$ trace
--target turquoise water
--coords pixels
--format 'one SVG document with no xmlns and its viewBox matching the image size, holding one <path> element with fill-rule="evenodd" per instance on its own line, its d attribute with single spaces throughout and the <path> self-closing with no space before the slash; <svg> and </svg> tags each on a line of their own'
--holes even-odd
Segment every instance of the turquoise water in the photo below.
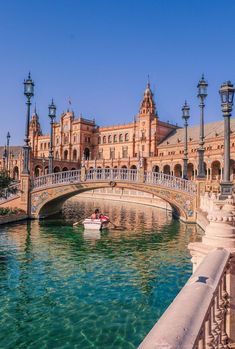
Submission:
<svg viewBox="0 0 235 349">
<path fill-rule="evenodd" d="M 71 204 L 64 212 L 66 216 L 38 222 L 34 221 L 0 227 L 0 348 L 80 348 L 121 349 L 136 348 L 182 287 L 191 273 L 190 257 L 186 247 L 189 242 L 200 238 L 200 233 L 194 225 L 187 225 L 171 219 L 171 216 L 164 211 L 155 208 L 107 202 L 97 202 L 83 198 L 79 204 Z M 122 226 L 123 230 L 114 229 L 95 234 L 84 233 L 82 227 L 75 228 L 71 226 L 72 222 L 88 215 L 96 205 L 109 215 L 114 223 Z"/>
</svg>

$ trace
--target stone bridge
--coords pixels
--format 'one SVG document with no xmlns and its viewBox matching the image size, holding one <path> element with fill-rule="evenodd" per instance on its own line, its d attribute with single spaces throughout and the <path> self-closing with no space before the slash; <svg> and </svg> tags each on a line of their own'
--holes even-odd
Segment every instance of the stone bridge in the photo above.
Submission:
<svg viewBox="0 0 235 349">
<path fill-rule="evenodd" d="M 74 170 L 51 174 L 35 178 L 32 182 L 29 199 L 30 205 L 30 215 L 34 218 L 40 218 L 45 217 L 60 211 L 61 207 L 66 200 L 71 197 L 82 192 L 102 188 L 109 187 L 126 188 L 145 192 L 153 194 L 166 201 L 172 206 L 173 210 L 182 220 L 187 221 L 195 222 L 195 218 L 197 195 L 197 186 L 195 182 L 172 176 L 161 173 L 147 172 L 141 170 L 115 169 L 99 169 L 101 168 L 87 170 L 83 168 L 80 170 Z"/>
</svg>

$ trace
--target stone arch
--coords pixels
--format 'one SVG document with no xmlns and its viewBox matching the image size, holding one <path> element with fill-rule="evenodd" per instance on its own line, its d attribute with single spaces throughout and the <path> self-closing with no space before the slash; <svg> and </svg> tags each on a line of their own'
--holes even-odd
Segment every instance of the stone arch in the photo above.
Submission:
<svg viewBox="0 0 235 349">
<path fill-rule="evenodd" d="M 135 169 L 136 170 L 137 169 L 136 165 L 133 165 L 129 168 L 131 169 Z"/>
<path fill-rule="evenodd" d="M 212 180 L 220 180 L 221 178 L 221 164 L 219 160 L 216 160 L 212 162 L 211 167 L 211 172 L 212 170 L 211 176 Z"/>
<path fill-rule="evenodd" d="M 34 176 L 37 177 L 41 176 L 43 171 L 41 166 L 39 165 L 37 165 L 34 170 Z"/>
<path fill-rule="evenodd" d="M 174 167 L 174 176 L 178 177 L 182 177 L 182 168 L 181 164 L 176 164 Z"/>
<path fill-rule="evenodd" d="M 160 169 L 158 165 L 154 165 L 152 169 L 152 172 L 159 173 L 160 171 Z"/>
<path fill-rule="evenodd" d="M 71 171 L 75 170 L 77 169 L 73 167 L 72 166 Z"/>
<path fill-rule="evenodd" d="M 80 193 L 86 191 L 110 187 L 110 183 L 108 179 L 107 182 L 87 182 L 74 184 L 68 183 L 67 185 L 61 184 L 47 188 L 37 189 L 31 193 L 32 209 L 32 216 L 36 218 L 45 217 L 55 213 L 59 212 L 64 202 L 71 197 Z M 153 187 L 149 185 L 144 186 L 139 183 L 131 183 L 119 182 L 117 181 L 115 187 L 119 188 L 135 190 L 153 194 L 169 203 L 172 207 L 175 214 L 184 220 L 186 220 L 194 214 L 190 213 L 195 210 L 195 201 L 193 197 L 186 193 L 175 190 L 171 188 L 164 188 L 164 190 L 160 187 Z M 188 202 L 190 206 L 186 206 Z"/>
<path fill-rule="evenodd" d="M 52 172 L 57 173 L 61 171 L 60 167 L 56 166 L 54 167 L 54 171 Z"/>
<path fill-rule="evenodd" d="M 169 175 L 171 174 L 170 169 L 170 165 L 166 164 L 167 165 L 164 165 L 163 169 L 163 173 Z"/>
<path fill-rule="evenodd" d="M 67 167 L 63 167 L 62 170 L 62 172 L 68 171 L 68 168 Z"/>
<path fill-rule="evenodd" d="M 44 169 L 44 173 L 46 176 L 49 172 L 49 167 L 47 165 Z"/>
<path fill-rule="evenodd" d="M 19 178 L 19 170 L 18 166 L 15 166 L 13 169 L 13 178 L 14 180 L 18 180 Z"/>
</svg>

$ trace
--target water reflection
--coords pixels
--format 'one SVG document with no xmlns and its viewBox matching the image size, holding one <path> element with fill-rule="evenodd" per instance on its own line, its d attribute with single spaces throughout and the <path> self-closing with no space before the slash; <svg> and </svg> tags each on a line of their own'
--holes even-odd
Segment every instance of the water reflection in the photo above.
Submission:
<svg viewBox="0 0 235 349">
<path fill-rule="evenodd" d="M 173 220 L 167 212 L 150 207 L 84 199 L 69 205 L 64 209 L 64 218 L 59 217 L 48 220 L 14 224 L 0 228 L 0 348 L 99 348 L 105 349 L 116 348 L 135 348 L 140 342 L 186 281 L 191 271 L 190 257 L 186 248 L 187 244 L 200 238 L 200 233 L 195 225 L 187 225 Z M 115 224 L 127 228 L 123 230 L 111 229 L 107 231 L 90 233 L 84 231 L 82 226 L 72 227 L 72 223 L 89 215 L 97 205 Z"/>
</svg>

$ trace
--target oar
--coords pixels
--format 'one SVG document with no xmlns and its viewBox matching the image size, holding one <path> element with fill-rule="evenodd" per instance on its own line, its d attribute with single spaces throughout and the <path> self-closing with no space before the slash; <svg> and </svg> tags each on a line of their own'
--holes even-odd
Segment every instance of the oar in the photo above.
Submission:
<svg viewBox="0 0 235 349">
<path fill-rule="evenodd" d="M 73 226 L 77 226 L 85 219 L 82 219 L 78 221 L 74 223 L 73 222 Z"/>
<path fill-rule="evenodd" d="M 126 228 L 124 227 L 118 226 L 113 223 L 113 222 L 109 221 L 112 225 L 113 224 L 114 228 L 118 230 L 126 230 Z"/>
</svg>

